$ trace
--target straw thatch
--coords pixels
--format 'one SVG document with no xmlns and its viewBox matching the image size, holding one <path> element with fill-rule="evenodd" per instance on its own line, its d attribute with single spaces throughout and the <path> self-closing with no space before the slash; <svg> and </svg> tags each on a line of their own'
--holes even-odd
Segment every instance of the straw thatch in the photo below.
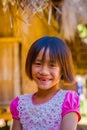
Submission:
<svg viewBox="0 0 87 130">
<path fill-rule="evenodd" d="M 87 12 L 86 14 L 87 10 L 87 0 L 82 0 L 84 1 L 80 0 L 76 0 L 78 1 L 74 0 L 70 1 L 71 0 L 60 0 L 60 2 L 57 2 L 57 0 L 55 0 L 53 3 L 56 8 L 55 13 L 54 11 L 54 16 L 56 13 L 56 16 L 58 23 L 60 26 L 60 32 L 62 36 L 63 34 L 63 37 L 67 40 L 73 40 L 75 37 L 77 30 L 77 24 L 81 23 L 86 24 L 87 24 Z M 59 14 L 58 9 L 60 9 L 60 13 Z"/>
<path fill-rule="evenodd" d="M 47 12 L 48 18 L 47 16 L 48 22 L 48 24 L 51 24 L 51 18 L 54 17 L 58 24 L 59 28 L 58 33 L 65 39 L 69 41 L 74 39 L 77 31 L 77 24 L 80 23 L 87 24 L 87 13 L 86 15 L 87 9 L 87 0 L 69 0 L 36 0 L 4 0 L 0 2 L 0 7 L 2 7 L 4 12 L 8 12 L 6 11 L 9 10 L 10 18 L 10 23 L 11 29 L 14 25 L 13 26 L 13 21 L 16 21 L 17 19 L 18 18 L 22 20 L 26 25 L 24 26 L 28 26 L 29 23 L 31 19 L 35 14 L 38 15 L 39 18 L 40 16 L 38 12 L 43 12 L 41 13 Z M 26 13 L 26 17 L 25 15 Z"/>
</svg>

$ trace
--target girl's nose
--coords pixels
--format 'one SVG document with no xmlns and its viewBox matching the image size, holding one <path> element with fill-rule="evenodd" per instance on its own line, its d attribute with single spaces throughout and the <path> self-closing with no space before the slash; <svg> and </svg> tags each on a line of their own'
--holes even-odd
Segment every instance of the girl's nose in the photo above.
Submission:
<svg viewBox="0 0 87 130">
<path fill-rule="evenodd" d="M 42 75 L 48 75 L 49 73 L 49 68 L 46 66 L 42 66 L 40 72 L 38 72 Z"/>
</svg>

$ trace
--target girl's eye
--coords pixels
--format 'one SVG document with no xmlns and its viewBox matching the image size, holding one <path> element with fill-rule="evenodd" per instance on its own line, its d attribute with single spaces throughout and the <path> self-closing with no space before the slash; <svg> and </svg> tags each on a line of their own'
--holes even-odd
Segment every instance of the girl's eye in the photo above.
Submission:
<svg viewBox="0 0 87 130">
<path fill-rule="evenodd" d="M 50 67 L 55 67 L 56 65 L 54 63 L 50 63 Z"/>
<path fill-rule="evenodd" d="M 37 65 L 41 65 L 41 63 L 40 62 L 36 62 L 33 64 Z"/>
</svg>

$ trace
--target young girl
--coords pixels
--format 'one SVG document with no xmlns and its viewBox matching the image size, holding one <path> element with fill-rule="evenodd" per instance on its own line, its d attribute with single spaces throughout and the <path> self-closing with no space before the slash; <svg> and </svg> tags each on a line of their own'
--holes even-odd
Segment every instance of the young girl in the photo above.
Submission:
<svg viewBox="0 0 87 130">
<path fill-rule="evenodd" d="M 10 106 L 11 114 L 12 112 L 13 122 L 13 126 L 12 130 L 76 130 L 77 124 L 77 123 L 80 119 L 81 118 L 79 110 L 80 108 L 79 99 L 77 93 L 73 91 L 69 90 L 64 90 L 60 89 L 60 81 L 61 79 L 69 83 L 74 83 L 73 67 L 71 54 L 70 50 L 66 44 L 60 39 L 56 37 L 45 36 L 34 42 L 29 51 L 27 56 L 26 63 L 26 72 L 28 77 L 32 80 L 32 79 L 36 82 L 38 87 L 38 91 L 36 93 L 32 94 L 27 94 L 16 97 L 12 102 Z"/>
</svg>

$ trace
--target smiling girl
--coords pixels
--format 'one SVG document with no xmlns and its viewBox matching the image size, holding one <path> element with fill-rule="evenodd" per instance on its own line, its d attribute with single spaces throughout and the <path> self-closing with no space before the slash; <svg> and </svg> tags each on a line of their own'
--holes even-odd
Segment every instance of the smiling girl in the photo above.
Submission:
<svg viewBox="0 0 87 130">
<path fill-rule="evenodd" d="M 33 80 L 37 83 L 38 91 L 33 94 L 27 94 L 16 97 L 12 102 L 10 106 L 11 114 L 12 112 L 13 122 L 13 126 L 12 130 L 76 130 L 77 124 L 81 117 L 80 114 L 80 105 L 79 98 L 76 92 L 74 91 L 68 90 L 64 90 L 60 89 L 60 81 L 62 80 L 69 83 L 74 83 L 73 65 L 72 58 L 70 50 L 66 44 L 62 40 L 57 37 L 54 37 L 46 36 L 41 38 L 34 42 L 29 50 L 28 55 L 27 53 L 26 63 L 25 67 L 27 76 L 32 80 Z"/>
</svg>

